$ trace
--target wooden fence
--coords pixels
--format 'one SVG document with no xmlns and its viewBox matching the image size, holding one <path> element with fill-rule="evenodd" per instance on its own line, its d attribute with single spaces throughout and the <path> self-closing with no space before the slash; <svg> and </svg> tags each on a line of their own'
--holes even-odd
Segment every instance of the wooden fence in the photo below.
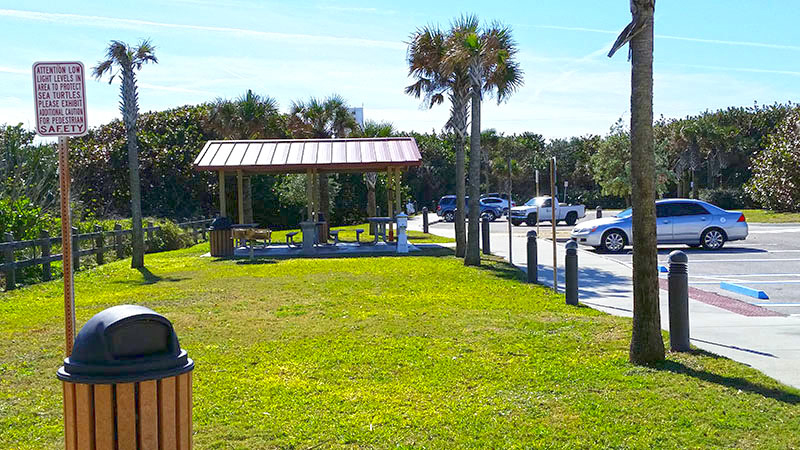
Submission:
<svg viewBox="0 0 800 450">
<path fill-rule="evenodd" d="M 16 288 L 16 270 L 32 266 L 42 265 L 42 272 L 41 277 L 43 281 L 51 280 L 52 276 L 50 263 L 62 260 L 62 254 L 51 254 L 52 246 L 61 244 L 62 237 L 51 237 L 47 231 L 43 231 L 38 239 L 23 241 L 14 241 L 12 233 L 5 233 L 4 242 L 0 243 L 0 252 L 3 256 L 4 261 L 0 266 L 0 273 L 5 273 L 6 285 L 6 291 Z M 94 232 L 81 234 L 77 234 L 77 229 L 73 227 L 72 232 L 73 266 L 75 272 L 79 270 L 81 257 L 94 255 L 99 266 L 105 263 L 105 253 L 114 250 L 117 259 L 123 259 L 125 255 L 125 249 L 131 245 L 124 242 L 123 236 L 131 234 L 132 230 L 128 229 L 124 230 L 116 223 L 113 231 L 103 231 L 99 225 L 95 225 Z M 195 244 L 208 239 L 208 227 L 213 219 L 200 219 L 176 224 L 181 228 L 189 232 Z M 146 248 L 151 251 L 155 232 L 160 230 L 160 226 L 154 226 L 152 222 L 147 222 L 144 228 Z M 32 258 L 21 260 L 15 260 L 15 251 L 32 249 Z M 83 242 L 91 242 L 91 248 L 80 248 Z M 109 237 L 114 239 L 109 243 Z"/>
</svg>

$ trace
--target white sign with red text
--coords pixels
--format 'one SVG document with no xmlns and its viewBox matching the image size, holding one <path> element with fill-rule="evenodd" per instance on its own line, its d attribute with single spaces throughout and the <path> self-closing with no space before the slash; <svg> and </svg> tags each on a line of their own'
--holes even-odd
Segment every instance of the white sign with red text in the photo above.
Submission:
<svg viewBox="0 0 800 450">
<path fill-rule="evenodd" d="M 82 62 L 35 62 L 33 66 L 34 96 L 36 115 L 36 131 L 41 136 L 80 136 L 86 134 L 88 129 L 85 90 L 85 71 Z"/>
</svg>

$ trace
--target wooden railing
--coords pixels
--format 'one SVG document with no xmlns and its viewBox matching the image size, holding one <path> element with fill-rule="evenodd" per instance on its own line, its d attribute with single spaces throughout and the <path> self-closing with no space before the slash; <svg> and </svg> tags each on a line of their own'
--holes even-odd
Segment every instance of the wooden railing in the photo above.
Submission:
<svg viewBox="0 0 800 450">
<path fill-rule="evenodd" d="M 5 273 L 6 291 L 16 288 L 16 271 L 31 266 L 42 266 L 41 280 L 46 281 L 52 278 L 50 263 L 62 260 L 62 254 L 51 254 L 51 249 L 56 245 L 61 245 L 62 237 L 51 237 L 47 231 L 42 231 L 38 240 L 14 241 L 13 235 L 9 232 L 5 233 L 4 242 L 0 243 L 0 252 L 3 256 L 3 262 L 0 266 L 0 273 Z M 95 255 L 97 266 L 105 263 L 105 253 L 114 250 L 117 259 L 123 259 L 125 255 L 125 249 L 130 246 L 122 237 L 133 233 L 130 229 L 123 230 L 120 224 L 115 224 L 114 230 L 104 232 L 99 225 L 95 225 L 95 232 L 79 234 L 73 226 L 72 233 L 73 263 L 74 272 L 79 270 L 81 257 Z M 208 227 L 213 219 L 199 219 L 176 224 L 181 228 L 189 232 L 195 244 L 208 239 Z M 155 232 L 160 230 L 161 226 L 154 226 L 152 222 L 147 222 L 143 230 L 145 237 L 146 248 L 151 251 Z M 32 258 L 16 260 L 15 251 L 31 249 Z M 87 242 L 91 243 L 91 248 L 81 248 L 81 244 Z M 109 243 L 109 237 L 114 239 Z"/>
</svg>

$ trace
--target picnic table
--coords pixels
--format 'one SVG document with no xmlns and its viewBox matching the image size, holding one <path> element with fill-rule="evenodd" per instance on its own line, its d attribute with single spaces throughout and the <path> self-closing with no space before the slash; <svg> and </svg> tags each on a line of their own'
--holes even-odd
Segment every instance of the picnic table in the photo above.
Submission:
<svg viewBox="0 0 800 450">
<path fill-rule="evenodd" d="M 395 222 L 395 219 L 390 217 L 371 217 L 366 220 L 371 224 L 375 224 L 375 236 L 372 244 L 377 244 L 379 236 L 386 243 L 386 225 Z"/>
</svg>

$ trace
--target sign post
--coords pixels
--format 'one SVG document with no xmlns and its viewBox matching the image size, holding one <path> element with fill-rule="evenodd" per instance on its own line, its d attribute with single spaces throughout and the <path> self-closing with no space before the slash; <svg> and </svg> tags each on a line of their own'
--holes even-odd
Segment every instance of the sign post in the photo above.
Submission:
<svg viewBox="0 0 800 450">
<path fill-rule="evenodd" d="M 66 355 L 70 357 L 75 333 L 75 313 L 72 253 L 81 250 L 72 248 L 71 217 L 69 200 L 70 196 L 70 178 L 68 145 L 70 136 L 80 136 L 86 134 L 88 128 L 86 111 L 85 82 L 85 71 L 82 62 L 36 62 L 32 66 L 36 117 L 36 131 L 41 136 L 58 136 L 61 228 L 62 234 L 62 255 L 64 282 L 65 340 Z"/>
</svg>

